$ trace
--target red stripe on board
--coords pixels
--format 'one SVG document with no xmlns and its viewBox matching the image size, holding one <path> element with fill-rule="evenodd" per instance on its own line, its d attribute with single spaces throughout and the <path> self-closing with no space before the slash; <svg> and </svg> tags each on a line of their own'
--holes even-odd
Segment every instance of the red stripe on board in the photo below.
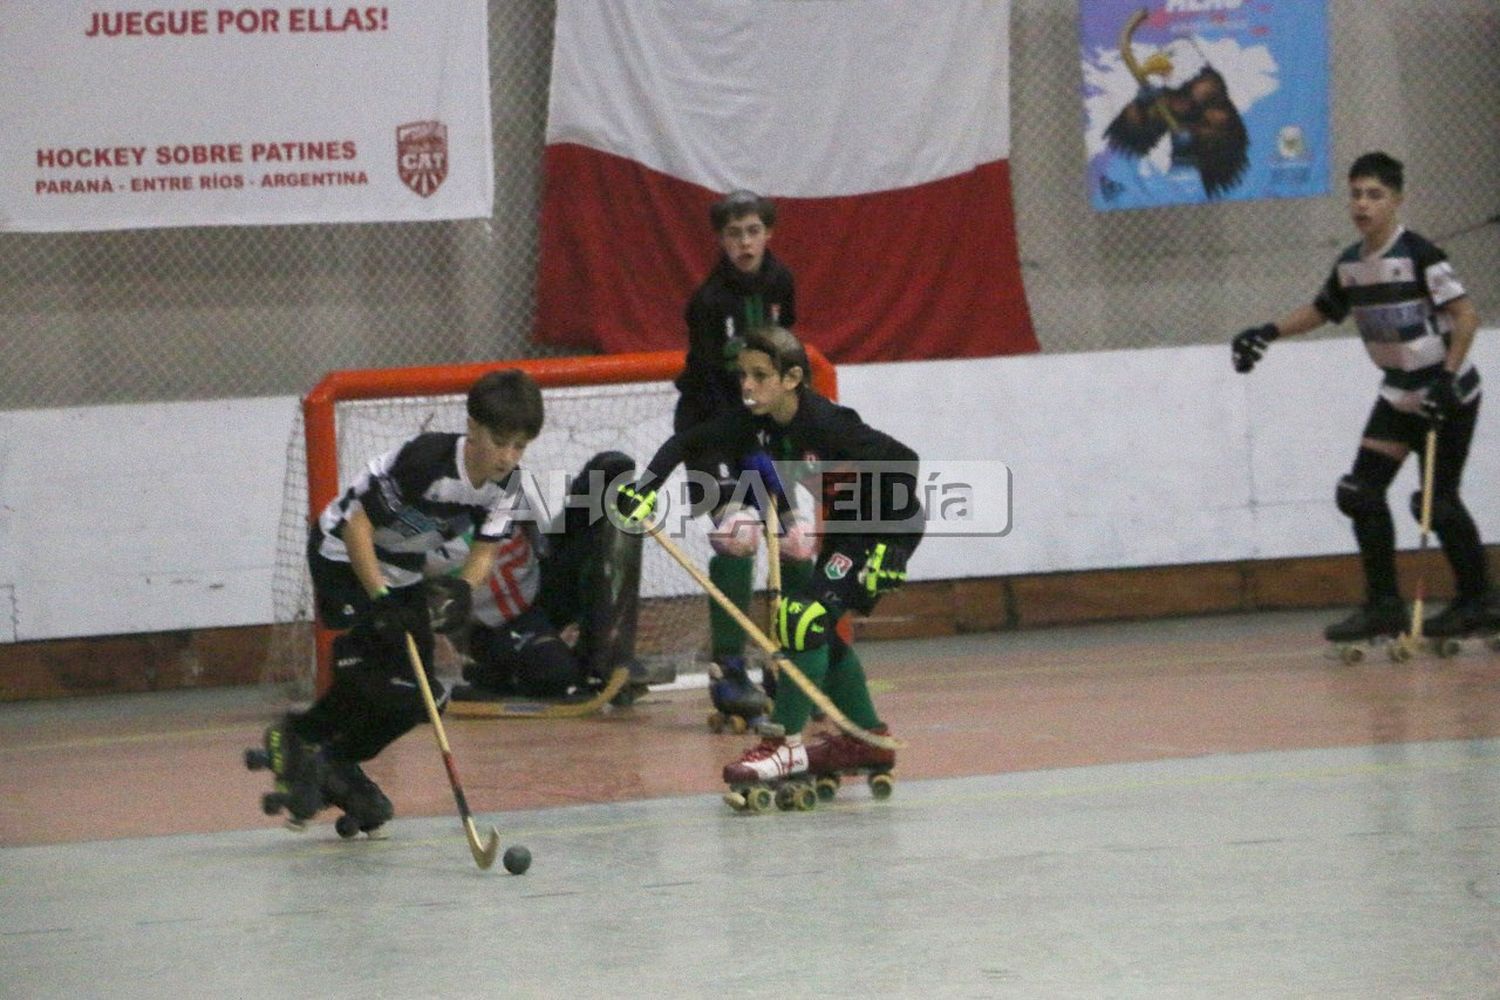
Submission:
<svg viewBox="0 0 1500 1000">
<path fill-rule="evenodd" d="M 777 198 L 779 217 L 771 248 L 792 269 L 797 285 L 798 333 L 838 363 L 1004 355 L 1038 351 L 1019 269 L 1008 162 L 1001 160 L 951 178 L 898 190 L 825 198 Z M 573 144 L 557 144 L 545 150 L 536 338 L 542 342 L 614 353 L 685 347 L 684 307 L 690 294 L 716 261 L 718 246 L 706 213 L 717 194 L 626 159 Z"/>
</svg>

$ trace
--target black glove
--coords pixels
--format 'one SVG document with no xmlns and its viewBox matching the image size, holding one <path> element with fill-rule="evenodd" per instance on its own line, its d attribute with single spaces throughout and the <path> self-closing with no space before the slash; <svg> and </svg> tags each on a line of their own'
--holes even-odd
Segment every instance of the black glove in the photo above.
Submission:
<svg viewBox="0 0 1500 1000">
<path fill-rule="evenodd" d="M 1456 374 L 1444 368 L 1439 370 L 1425 386 L 1422 407 L 1423 411 L 1431 421 L 1440 422 L 1452 416 L 1461 406 L 1457 386 Z"/>
<path fill-rule="evenodd" d="M 1236 335 L 1232 342 L 1233 367 L 1237 373 L 1248 373 L 1264 355 L 1269 344 L 1280 336 L 1275 324 L 1266 324 L 1261 326 L 1247 329 Z"/>
<path fill-rule="evenodd" d="M 458 631 L 467 624 L 472 610 L 472 590 L 468 582 L 460 577 L 444 576 L 426 580 L 423 584 L 431 629 L 435 632 L 450 633 Z"/>
<path fill-rule="evenodd" d="M 404 638 L 407 633 L 418 635 L 425 634 L 428 626 L 426 606 L 419 593 L 410 588 L 399 588 L 388 591 L 374 600 L 365 613 L 364 622 L 365 627 L 379 642 L 404 648 Z"/>
</svg>

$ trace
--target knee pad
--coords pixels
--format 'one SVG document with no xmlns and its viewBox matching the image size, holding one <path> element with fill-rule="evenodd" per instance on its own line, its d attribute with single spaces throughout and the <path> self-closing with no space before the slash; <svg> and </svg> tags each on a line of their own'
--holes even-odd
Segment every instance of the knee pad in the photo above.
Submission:
<svg viewBox="0 0 1500 1000">
<path fill-rule="evenodd" d="M 1336 503 L 1339 510 L 1347 516 L 1356 521 L 1389 512 L 1384 491 L 1363 482 L 1350 475 L 1346 475 L 1339 480 L 1336 491 Z"/>
<path fill-rule="evenodd" d="M 1473 519 L 1459 497 L 1452 494 L 1445 495 L 1440 494 L 1433 496 L 1431 514 L 1431 528 L 1440 533 L 1451 527 L 1469 525 Z M 1421 516 L 1422 495 L 1421 491 L 1415 491 L 1411 496 L 1411 507 L 1412 515 L 1420 524 Z"/>
<path fill-rule="evenodd" d="M 733 557 L 750 557 L 754 555 L 759 543 L 761 528 L 760 518 L 752 509 L 733 503 L 720 513 L 710 534 L 710 542 L 715 552 L 721 555 Z"/>
</svg>

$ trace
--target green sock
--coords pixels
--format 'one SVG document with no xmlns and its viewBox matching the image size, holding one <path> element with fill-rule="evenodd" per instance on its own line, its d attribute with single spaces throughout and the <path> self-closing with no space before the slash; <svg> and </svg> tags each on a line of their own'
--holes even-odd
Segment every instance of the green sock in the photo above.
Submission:
<svg viewBox="0 0 1500 1000">
<path fill-rule="evenodd" d="M 752 591 L 754 561 L 750 558 L 715 554 L 709 561 L 709 579 L 741 610 L 748 610 Z M 739 624 L 714 601 L 710 599 L 709 606 L 712 654 L 714 659 L 743 654 L 745 633 Z"/>
<path fill-rule="evenodd" d="M 796 683 L 783 679 L 779 682 L 771 721 L 782 726 L 788 735 L 800 734 L 805 727 L 812 711 L 812 701 Z M 790 658 L 794 665 L 806 675 L 813 685 L 821 689 L 828 674 L 829 662 L 828 648 L 824 646 L 814 650 L 791 654 Z"/>
<path fill-rule="evenodd" d="M 861 662 L 852 648 L 844 646 L 837 655 L 831 656 L 828 664 L 824 689 L 836 706 L 855 724 L 866 729 L 873 729 L 882 724 L 875 710 Z"/>
</svg>

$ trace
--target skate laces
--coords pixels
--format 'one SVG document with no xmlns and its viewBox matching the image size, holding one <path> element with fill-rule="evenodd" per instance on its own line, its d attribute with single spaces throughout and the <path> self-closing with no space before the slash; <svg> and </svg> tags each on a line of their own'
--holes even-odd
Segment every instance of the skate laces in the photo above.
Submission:
<svg viewBox="0 0 1500 1000">
<path fill-rule="evenodd" d="M 757 745 L 747 750 L 741 759 L 745 762 L 759 761 L 773 757 L 783 748 L 790 749 L 783 739 L 764 739 Z"/>
</svg>

